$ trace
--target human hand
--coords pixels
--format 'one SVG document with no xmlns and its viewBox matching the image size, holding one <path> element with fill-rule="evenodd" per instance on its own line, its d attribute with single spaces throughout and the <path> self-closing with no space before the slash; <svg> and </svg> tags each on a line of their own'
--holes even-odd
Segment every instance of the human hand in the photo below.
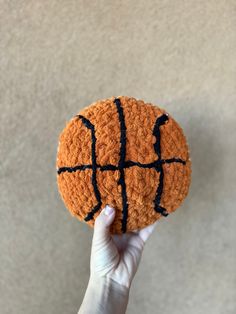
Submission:
<svg viewBox="0 0 236 314">
<path fill-rule="evenodd" d="M 114 209 L 107 205 L 95 219 L 94 230 L 91 253 L 90 266 L 90 271 L 91 277 L 105 277 L 113 280 L 120 285 L 129 288 L 139 265 L 144 247 L 145 244 L 155 227 L 157 222 L 142 229 L 122 234 L 110 234 L 110 226 L 114 220 L 115 216 L 115 209 Z"/>
</svg>

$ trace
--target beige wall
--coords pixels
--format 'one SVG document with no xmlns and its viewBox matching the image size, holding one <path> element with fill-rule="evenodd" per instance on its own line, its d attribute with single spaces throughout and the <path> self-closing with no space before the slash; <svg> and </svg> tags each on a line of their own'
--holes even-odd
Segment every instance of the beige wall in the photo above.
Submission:
<svg viewBox="0 0 236 314">
<path fill-rule="evenodd" d="M 164 107 L 183 127 L 190 146 L 193 165 L 192 183 L 189 196 L 179 210 L 160 222 L 145 248 L 141 264 L 132 286 L 127 313 L 204 314 L 232 314 L 236 312 L 236 191 L 235 148 L 236 134 L 236 6 L 235 0 L 183 1 L 67 1 L 1 1 L 0 10 L 0 103 L 1 107 L 0 120 L 1 137 L 0 144 L 0 207 L 0 313 L 5 314 L 76 313 L 82 300 L 89 274 L 89 260 L 92 229 L 72 218 L 60 199 L 57 191 L 55 163 L 58 135 L 68 120 L 83 107 L 98 99 L 120 95 L 132 96 Z"/>
</svg>

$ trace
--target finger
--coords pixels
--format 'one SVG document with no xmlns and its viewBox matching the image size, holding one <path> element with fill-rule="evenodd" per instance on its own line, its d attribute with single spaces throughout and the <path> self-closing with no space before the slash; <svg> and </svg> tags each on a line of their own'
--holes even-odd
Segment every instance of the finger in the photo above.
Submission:
<svg viewBox="0 0 236 314">
<path fill-rule="evenodd" d="M 114 220 L 115 216 L 115 209 L 111 207 L 108 205 L 106 205 L 97 217 L 96 217 L 94 225 L 93 244 L 100 243 L 102 242 L 104 244 L 105 242 L 109 242 L 111 237 L 110 234 L 110 226 Z"/>
<path fill-rule="evenodd" d="M 148 239 L 150 235 L 151 235 L 157 224 L 157 220 L 156 222 L 138 231 L 138 233 L 141 238 L 144 242 L 145 244 Z"/>
<path fill-rule="evenodd" d="M 90 265 L 90 269 L 91 273 L 97 273 L 104 274 L 111 270 L 119 261 L 119 257 L 117 249 L 112 239 L 110 231 L 110 227 L 115 217 L 115 210 L 109 206 L 106 205 L 105 207 L 99 214 L 96 218 L 94 224 L 94 231 L 93 235 L 91 252 Z"/>
</svg>

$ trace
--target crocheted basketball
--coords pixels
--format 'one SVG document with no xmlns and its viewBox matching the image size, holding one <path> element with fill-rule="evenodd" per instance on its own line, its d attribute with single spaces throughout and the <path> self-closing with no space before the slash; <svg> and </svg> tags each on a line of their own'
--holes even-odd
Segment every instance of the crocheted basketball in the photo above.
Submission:
<svg viewBox="0 0 236 314">
<path fill-rule="evenodd" d="M 111 233 L 118 234 L 142 228 L 150 224 L 176 210 L 187 196 L 191 179 L 191 164 L 187 142 L 182 129 L 172 117 L 164 110 L 152 104 L 126 96 L 113 97 L 100 100 L 86 107 L 68 122 L 60 135 L 57 157 L 57 181 L 60 194 L 66 206 L 75 217 L 93 227 L 97 216 L 107 203 L 116 209 L 116 217 L 110 229 Z"/>
</svg>

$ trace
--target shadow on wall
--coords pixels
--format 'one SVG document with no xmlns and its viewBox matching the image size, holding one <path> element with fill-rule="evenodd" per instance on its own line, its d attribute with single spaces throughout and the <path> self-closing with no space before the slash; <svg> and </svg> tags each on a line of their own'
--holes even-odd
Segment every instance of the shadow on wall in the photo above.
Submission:
<svg viewBox="0 0 236 314">
<path fill-rule="evenodd" d="M 190 156 L 192 163 L 192 175 L 190 188 L 188 197 L 192 204 L 198 205 L 197 211 L 201 210 L 205 211 L 209 211 L 211 207 L 213 209 L 212 203 L 220 202 L 220 179 L 224 173 L 224 163 L 222 157 L 222 144 L 219 137 L 219 125 L 217 122 L 217 112 L 211 110 L 211 104 L 205 105 L 205 101 L 199 101 L 199 104 L 188 99 L 189 100 L 179 100 L 174 106 L 181 108 L 181 114 L 179 114 L 180 118 L 178 121 L 182 127 L 186 136 L 190 151 Z M 205 208 L 206 203 L 210 208 Z M 204 203 L 204 207 L 200 205 Z"/>
</svg>

